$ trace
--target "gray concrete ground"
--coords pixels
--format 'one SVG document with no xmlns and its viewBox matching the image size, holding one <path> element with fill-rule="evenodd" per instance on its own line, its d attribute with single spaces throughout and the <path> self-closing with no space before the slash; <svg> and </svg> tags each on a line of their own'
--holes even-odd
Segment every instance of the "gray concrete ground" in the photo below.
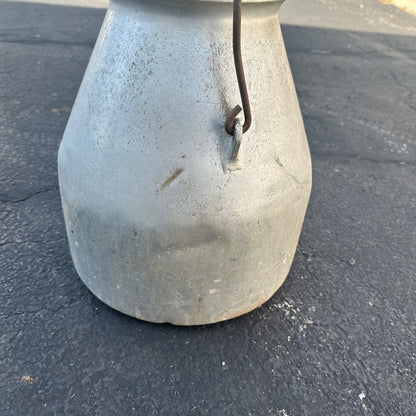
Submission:
<svg viewBox="0 0 416 416">
<path fill-rule="evenodd" d="M 297 253 L 287 282 L 265 306 L 243 317 L 208 327 L 184 328 L 142 322 L 113 311 L 91 295 L 75 273 L 68 249 L 60 204 L 56 167 L 56 158 L 59 142 L 105 11 L 90 0 L 34 3 L 0 1 L 0 415 L 258 415 L 414 415 L 416 406 L 416 217 L 416 94 L 416 18 L 374 0 L 290 0 L 282 9 L 283 29 L 312 152 L 314 168 L 314 189 Z"/>
</svg>

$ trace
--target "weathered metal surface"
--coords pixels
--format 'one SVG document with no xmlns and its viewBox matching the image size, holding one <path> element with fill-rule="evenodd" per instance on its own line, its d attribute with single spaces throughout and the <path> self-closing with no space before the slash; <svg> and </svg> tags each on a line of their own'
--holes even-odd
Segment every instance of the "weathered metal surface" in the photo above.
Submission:
<svg viewBox="0 0 416 416">
<path fill-rule="evenodd" d="M 254 117 L 250 131 L 245 134 L 238 157 L 244 158 L 244 168 L 229 173 L 225 167 L 233 152 L 233 144 L 224 128 L 224 121 L 240 96 L 230 46 L 232 42 L 232 0 L 219 2 L 133 1 L 118 0 L 111 3 L 67 126 L 59 153 L 59 177 L 68 237 L 75 266 L 84 283 L 103 301 L 122 312 L 145 320 L 186 325 L 211 323 L 235 317 L 260 305 L 270 297 L 284 281 L 294 256 L 311 188 L 311 169 L 309 152 L 295 90 L 286 55 L 277 14 L 281 2 L 254 2 L 244 4 L 242 25 L 244 62 Z"/>
</svg>

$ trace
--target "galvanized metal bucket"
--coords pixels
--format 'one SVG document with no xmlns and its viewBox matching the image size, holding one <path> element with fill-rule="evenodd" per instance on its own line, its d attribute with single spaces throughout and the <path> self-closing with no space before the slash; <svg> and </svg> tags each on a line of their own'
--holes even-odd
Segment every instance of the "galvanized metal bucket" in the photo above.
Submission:
<svg viewBox="0 0 416 416">
<path fill-rule="evenodd" d="M 233 57 L 233 1 L 197 0 L 112 0 L 70 117 L 59 152 L 59 179 L 70 248 L 77 272 L 90 290 L 100 299 L 117 310 L 144 320 L 184 325 L 207 324 L 235 317 L 256 308 L 271 297 L 284 280 L 292 263 L 311 189 L 311 162 L 301 115 L 277 16 L 281 1 L 251 0 L 243 3 L 242 24 L 242 53 L 252 114 L 251 129 L 242 135 L 244 124 L 229 114 L 241 98 Z M 223 125 L 226 119 L 232 120 L 227 132 Z"/>
</svg>

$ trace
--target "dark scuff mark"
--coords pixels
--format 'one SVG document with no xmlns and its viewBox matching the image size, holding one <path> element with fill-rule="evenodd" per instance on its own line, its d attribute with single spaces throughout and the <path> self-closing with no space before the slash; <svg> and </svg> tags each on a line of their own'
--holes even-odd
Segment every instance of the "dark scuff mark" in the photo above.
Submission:
<svg viewBox="0 0 416 416">
<path fill-rule="evenodd" d="M 162 184 L 161 189 L 162 191 L 168 187 L 171 183 L 181 175 L 184 170 L 185 169 L 182 168 L 178 169 Z"/>
</svg>

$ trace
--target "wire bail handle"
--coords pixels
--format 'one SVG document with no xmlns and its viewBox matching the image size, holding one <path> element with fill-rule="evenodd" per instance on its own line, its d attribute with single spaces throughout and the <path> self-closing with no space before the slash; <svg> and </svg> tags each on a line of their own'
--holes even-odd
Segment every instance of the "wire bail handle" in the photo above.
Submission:
<svg viewBox="0 0 416 416">
<path fill-rule="evenodd" d="M 248 93 L 242 60 L 241 45 L 242 8 L 242 0 L 234 0 L 233 13 L 233 47 L 234 61 L 243 109 L 238 105 L 232 110 L 225 122 L 225 129 L 229 135 L 234 135 L 235 126 L 235 122 L 240 112 L 244 109 L 244 123 L 242 127 L 242 133 L 247 132 L 251 125 L 252 120 L 250 103 Z"/>
</svg>

